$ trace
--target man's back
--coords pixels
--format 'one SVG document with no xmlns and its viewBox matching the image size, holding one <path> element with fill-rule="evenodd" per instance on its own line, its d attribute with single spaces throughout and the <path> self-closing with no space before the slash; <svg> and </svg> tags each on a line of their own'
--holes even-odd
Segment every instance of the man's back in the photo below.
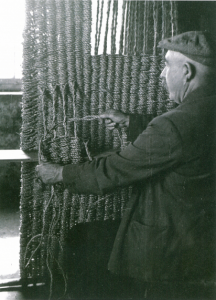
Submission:
<svg viewBox="0 0 216 300">
<path fill-rule="evenodd" d="M 180 141 L 176 145 L 181 148 L 180 155 L 178 148 L 176 160 L 171 166 L 154 174 L 148 178 L 139 182 L 135 186 L 131 201 L 123 219 L 116 240 L 110 262 L 110 269 L 132 277 L 141 278 L 146 281 L 163 280 L 210 280 L 215 270 L 214 259 L 214 229 L 215 197 L 214 161 L 215 145 L 214 115 L 216 101 L 216 97 L 209 97 L 199 98 L 199 90 L 191 95 L 177 108 L 153 120 L 148 126 L 161 125 L 164 119 L 169 123 L 163 130 L 173 131 L 175 139 Z M 170 156 L 176 152 L 172 148 Z M 171 139 L 169 144 L 173 147 Z M 134 146 L 138 146 L 135 141 Z"/>
</svg>

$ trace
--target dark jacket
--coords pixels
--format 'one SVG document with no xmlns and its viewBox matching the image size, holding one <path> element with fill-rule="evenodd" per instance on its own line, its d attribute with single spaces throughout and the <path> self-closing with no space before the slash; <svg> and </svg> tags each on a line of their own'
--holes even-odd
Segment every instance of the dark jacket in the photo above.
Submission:
<svg viewBox="0 0 216 300">
<path fill-rule="evenodd" d="M 214 277 L 215 265 L 214 248 L 215 181 L 214 177 L 215 169 L 214 160 L 215 146 L 215 128 L 214 121 L 216 100 L 216 96 L 200 97 L 200 91 L 196 91 L 189 96 L 175 109 L 152 120 L 144 131 L 123 151 L 79 165 L 68 165 L 64 167 L 63 172 L 64 183 L 69 184 L 74 193 L 101 194 L 109 192 L 117 187 L 133 185 L 133 191 L 120 225 L 113 248 L 108 267 L 112 272 L 149 281 L 164 280 L 184 280 L 191 281 L 210 280 Z"/>
</svg>

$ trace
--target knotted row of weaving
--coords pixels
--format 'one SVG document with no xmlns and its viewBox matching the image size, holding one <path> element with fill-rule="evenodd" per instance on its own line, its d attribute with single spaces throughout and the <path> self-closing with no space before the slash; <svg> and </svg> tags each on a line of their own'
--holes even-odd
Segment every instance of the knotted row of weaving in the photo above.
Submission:
<svg viewBox="0 0 216 300">
<path fill-rule="evenodd" d="M 125 129 L 109 132 L 97 116 L 110 107 L 127 113 L 150 114 L 158 115 L 172 107 L 159 75 L 164 65 L 163 53 L 157 49 L 157 44 L 161 39 L 177 33 L 177 3 L 172 1 L 97 1 L 96 13 L 93 21 L 93 2 L 89 0 L 26 0 L 26 25 L 24 33 L 22 121 L 21 146 L 23 150 L 38 150 L 40 160 L 64 165 L 70 163 L 78 163 L 87 159 L 91 160 L 93 155 L 113 148 L 124 148 L 127 144 L 127 134 Z M 78 223 L 121 218 L 131 190 L 122 189 L 105 196 L 71 194 L 62 184 L 44 186 L 35 176 L 35 163 L 22 163 L 21 194 L 20 261 L 21 278 L 39 278 L 49 274 L 52 282 L 52 273 L 56 269 L 65 276 L 63 267 L 65 240 L 69 229 Z M 95 20 L 94 32 L 92 24 Z"/>
</svg>

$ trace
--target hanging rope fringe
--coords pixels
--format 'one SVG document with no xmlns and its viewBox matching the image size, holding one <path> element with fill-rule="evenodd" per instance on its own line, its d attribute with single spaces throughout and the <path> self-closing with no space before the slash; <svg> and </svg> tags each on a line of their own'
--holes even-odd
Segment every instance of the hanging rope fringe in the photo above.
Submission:
<svg viewBox="0 0 216 300">
<path fill-rule="evenodd" d="M 128 143 L 126 129 L 115 129 L 111 134 L 100 121 L 100 114 L 110 107 L 127 113 L 150 114 L 160 114 L 172 108 L 173 103 L 167 100 L 167 94 L 159 77 L 164 63 L 161 54 L 157 52 L 157 44 L 159 40 L 177 33 L 177 4 L 173 1 L 123 1 L 122 12 L 122 23 L 119 22 L 119 1 L 97 1 L 96 22 L 95 32 L 91 32 L 92 14 L 92 2 L 88 0 L 37 0 L 26 0 L 26 24 L 24 34 L 23 57 L 23 87 L 21 144 L 22 150 L 32 150 L 39 149 L 41 160 L 64 165 L 70 163 L 74 164 L 82 162 L 85 156 L 92 160 L 93 154 L 112 148 L 124 149 Z M 68 231 L 75 225 L 81 222 L 91 222 L 97 220 L 118 219 L 122 217 L 131 189 L 122 189 L 110 195 L 101 196 L 72 194 L 61 185 L 42 187 L 41 182 L 35 179 L 35 163 L 22 163 L 21 192 L 20 259 L 20 268 L 21 278 L 32 278 L 36 279 L 46 276 L 50 276 L 50 298 L 52 293 L 56 272 L 62 276 L 66 290 L 67 281 L 64 269 L 65 257 L 65 243 Z M 96 38 L 91 52 L 91 35 Z M 111 54 L 107 54 L 108 44 L 111 44 Z M 103 48 L 103 55 L 98 55 L 99 48 Z M 104 40 L 101 34 L 105 27 Z M 119 40 L 119 48 L 116 41 Z"/>
</svg>

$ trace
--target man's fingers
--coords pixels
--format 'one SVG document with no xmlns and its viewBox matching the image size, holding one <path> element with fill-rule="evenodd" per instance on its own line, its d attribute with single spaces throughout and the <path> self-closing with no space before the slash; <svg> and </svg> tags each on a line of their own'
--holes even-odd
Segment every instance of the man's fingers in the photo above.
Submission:
<svg viewBox="0 0 216 300">
<path fill-rule="evenodd" d="M 102 113 L 104 114 L 100 114 L 100 118 L 105 119 L 109 119 L 111 116 L 111 114 L 109 113 Z"/>
<path fill-rule="evenodd" d="M 113 130 L 117 127 L 113 126 L 111 127 L 107 127 L 108 130 Z"/>
<path fill-rule="evenodd" d="M 107 118 L 107 114 L 100 114 L 100 116 L 99 114 L 100 118 L 105 119 L 103 118 Z"/>
<path fill-rule="evenodd" d="M 113 121 L 110 119 L 105 119 L 105 124 L 107 125 L 111 123 Z"/>
<path fill-rule="evenodd" d="M 110 122 L 106 124 L 107 127 L 111 127 L 116 126 L 116 123 L 114 122 Z"/>
<path fill-rule="evenodd" d="M 110 122 L 107 126 L 106 124 L 106 127 L 108 130 L 112 130 L 116 128 L 117 124 L 113 122 L 111 124 Z"/>
<path fill-rule="evenodd" d="M 41 165 L 37 165 L 35 168 L 35 173 L 37 178 L 40 178 L 40 175 Z"/>
<path fill-rule="evenodd" d="M 105 113 L 100 114 L 100 118 L 107 119 L 112 119 L 116 111 L 117 110 L 111 109 L 109 109 L 104 112 Z"/>
</svg>

